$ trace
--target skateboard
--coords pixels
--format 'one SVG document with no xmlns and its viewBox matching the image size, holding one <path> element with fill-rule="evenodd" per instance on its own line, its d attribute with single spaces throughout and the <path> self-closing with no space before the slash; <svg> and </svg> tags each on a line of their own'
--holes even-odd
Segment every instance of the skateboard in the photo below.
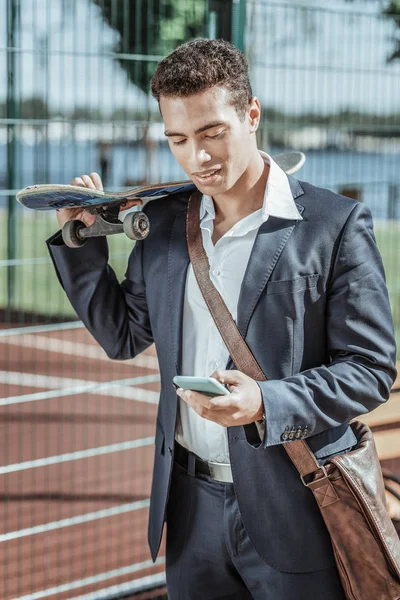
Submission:
<svg viewBox="0 0 400 600">
<path fill-rule="evenodd" d="M 119 213 L 129 202 L 137 199 L 149 201 L 162 197 L 167 197 L 174 194 L 194 191 L 196 187 L 191 180 L 172 182 L 139 186 L 126 191 L 116 192 L 101 191 L 79 186 L 48 184 L 33 185 L 20 190 L 16 196 L 17 201 L 25 207 L 36 210 L 56 210 L 83 207 L 89 212 L 97 216 L 94 223 L 88 227 L 80 220 L 72 220 L 65 223 L 62 230 L 63 243 L 72 248 L 77 248 L 83 246 L 89 237 L 96 237 L 110 235 L 124 232 L 127 237 L 133 240 L 143 239 L 149 234 L 150 224 L 147 215 L 140 211 L 133 211 L 127 214 L 122 223 L 119 217 Z M 295 151 L 278 154 L 271 157 L 288 175 L 296 172 L 303 166 L 306 157 L 302 152 Z"/>
</svg>

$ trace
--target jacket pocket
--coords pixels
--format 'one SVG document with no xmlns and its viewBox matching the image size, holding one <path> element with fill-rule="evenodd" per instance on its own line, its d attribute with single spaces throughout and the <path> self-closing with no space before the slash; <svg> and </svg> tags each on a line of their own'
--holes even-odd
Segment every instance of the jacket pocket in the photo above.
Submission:
<svg viewBox="0 0 400 600">
<path fill-rule="evenodd" d="M 308 275 L 297 277 L 293 279 L 269 281 L 266 287 L 266 294 L 279 294 L 294 293 L 302 291 L 316 287 L 319 276 L 319 274 L 312 274 Z"/>
</svg>

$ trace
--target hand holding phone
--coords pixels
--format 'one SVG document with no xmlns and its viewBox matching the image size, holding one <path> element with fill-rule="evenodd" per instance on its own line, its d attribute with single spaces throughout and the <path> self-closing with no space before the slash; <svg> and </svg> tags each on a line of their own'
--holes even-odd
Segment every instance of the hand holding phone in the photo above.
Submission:
<svg viewBox="0 0 400 600">
<path fill-rule="evenodd" d="M 210 397 L 225 395 L 230 394 L 229 390 L 222 384 L 213 377 L 180 376 L 175 376 L 173 379 L 173 383 L 176 389 L 181 388 L 185 390 L 192 390 L 203 394 Z"/>
</svg>

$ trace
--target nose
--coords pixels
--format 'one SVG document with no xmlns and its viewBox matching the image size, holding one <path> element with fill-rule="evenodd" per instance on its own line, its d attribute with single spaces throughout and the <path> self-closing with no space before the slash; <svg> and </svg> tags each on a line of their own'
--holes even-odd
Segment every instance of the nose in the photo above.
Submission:
<svg viewBox="0 0 400 600">
<path fill-rule="evenodd" d="M 198 159 L 201 163 L 210 161 L 211 159 L 211 155 L 203 148 L 199 148 L 198 151 Z"/>
<path fill-rule="evenodd" d="M 191 172 L 195 172 L 200 171 L 205 164 L 211 160 L 211 155 L 207 152 L 205 148 L 201 146 L 198 146 L 194 144 L 192 154 L 191 160 L 192 166 Z"/>
</svg>

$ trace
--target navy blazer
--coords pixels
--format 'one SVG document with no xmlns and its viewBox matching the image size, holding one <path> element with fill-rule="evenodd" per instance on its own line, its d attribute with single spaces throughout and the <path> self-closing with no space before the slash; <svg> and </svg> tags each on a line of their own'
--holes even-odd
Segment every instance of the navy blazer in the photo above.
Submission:
<svg viewBox="0 0 400 600">
<path fill-rule="evenodd" d="M 290 442 L 287 432 L 299 430 L 322 465 L 333 454 L 348 450 L 357 442 L 348 421 L 375 408 L 387 400 L 396 374 L 394 332 L 382 261 L 375 242 L 370 211 L 364 204 L 289 177 L 292 192 L 304 220 L 292 221 L 271 217 L 259 228 L 243 280 L 239 298 L 237 324 L 268 380 L 259 383 L 266 412 L 266 431 L 262 443 L 253 436 L 255 425 L 228 427 L 228 436 L 234 486 L 245 527 L 260 556 L 272 567 L 285 572 L 305 572 L 326 569 L 334 564 L 331 543 L 315 500 L 310 490 L 302 484 L 297 471 L 282 446 Z M 64 245 L 59 231 L 47 241 L 58 277 L 79 317 L 112 359 L 132 359 L 155 341 L 160 368 L 161 390 L 156 427 L 155 453 L 148 536 L 152 559 L 156 560 L 164 526 L 174 452 L 174 440 L 178 402 L 172 383 L 173 376 L 180 373 L 183 302 L 187 269 L 189 262 L 185 231 L 188 194 L 150 201 L 143 209 L 151 223 L 149 237 L 136 243 L 130 256 L 125 280 L 120 284 L 108 262 L 107 238 L 90 238 L 83 248 L 71 249 Z M 236 368 L 230 359 L 226 368 Z"/>
</svg>

